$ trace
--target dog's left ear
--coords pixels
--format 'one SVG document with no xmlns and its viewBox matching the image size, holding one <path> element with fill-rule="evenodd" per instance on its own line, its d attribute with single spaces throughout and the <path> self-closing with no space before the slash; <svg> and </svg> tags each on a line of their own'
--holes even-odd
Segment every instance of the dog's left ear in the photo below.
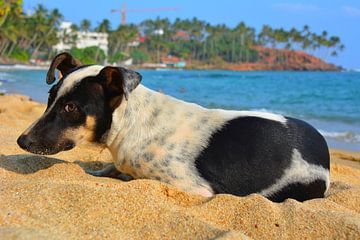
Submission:
<svg viewBox="0 0 360 240">
<path fill-rule="evenodd" d="M 55 69 L 59 70 L 61 74 L 60 76 L 64 75 L 66 72 L 73 68 L 77 67 L 81 65 L 81 62 L 75 58 L 70 54 L 66 52 L 63 52 L 54 57 L 53 61 L 52 61 L 48 71 L 47 74 L 46 80 L 47 84 L 52 84 L 55 80 Z"/>
<path fill-rule="evenodd" d="M 97 77 L 101 80 L 101 83 L 110 96 L 111 97 L 118 97 L 124 94 L 126 100 L 128 100 L 129 95 L 131 91 L 132 91 L 138 86 L 142 79 L 142 76 L 138 72 L 120 67 L 114 67 L 108 66 L 103 68 L 100 72 Z"/>
</svg>

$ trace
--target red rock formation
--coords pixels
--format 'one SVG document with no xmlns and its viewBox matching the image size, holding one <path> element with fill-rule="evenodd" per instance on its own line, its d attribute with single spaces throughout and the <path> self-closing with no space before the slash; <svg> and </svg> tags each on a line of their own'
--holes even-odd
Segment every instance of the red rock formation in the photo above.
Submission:
<svg viewBox="0 0 360 240">
<path fill-rule="evenodd" d="M 302 51 L 297 51 L 282 49 L 274 49 L 258 46 L 253 48 L 259 52 L 259 62 L 253 63 L 226 63 L 222 68 L 226 69 L 235 70 L 287 70 L 302 71 L 300 70 L 309 71 L 340 71 L 342 67 L 335 66 L 337 65 L 327 63 L 319 58 L 313 56 Z"/>
</svg>

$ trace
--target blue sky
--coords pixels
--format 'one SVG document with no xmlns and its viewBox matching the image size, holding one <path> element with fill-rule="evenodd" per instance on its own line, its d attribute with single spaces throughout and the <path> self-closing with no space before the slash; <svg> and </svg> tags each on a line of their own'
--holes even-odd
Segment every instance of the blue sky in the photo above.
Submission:
<svg viewBox="0 0 360 240">
<path fill-rule="evenodd" d="M 259 31 L 263 24 L 268 24 L 273 27 L 282 27 L 286 29 L 293 27 L 300 29 L 306 24 L 309 25 L 311 30 L 320 33 L 324 30 L 328 31 L 329 35 L 338 35 L 346 46 L 346 50 L 337 57 L 328 59 L 329 61 L 347 68 L 360 68 L 360 0 L 297 0 L 293 1 L 289 0 L 255 0 L 251 1 L 237 0 L 170 0 L 127 0 L 127 9 L 177 7 L 178 11 L 163 12 L 133 13 L 128 13 L 127 18 L 127 22 L 134 23 L 138 23 L 145 19 L 159 17 L 168 17 L 171 21 L 178 17 L 182 19 L 196 17 L 214 24 L 223 23 L 231 27 L 242 21 Z M 67 21 L 78 23 L 85 18 L 91 20 L 93 26 L 97 25 L 102 19 L 107 18 L 111 21 L 113 29 L 120 24 L 120 14 L 114 14 L 110 13 L 110 9 L 121 9 L 122 0 L 105 0 L 101 1 L 93 0 L 23 0 L 25 10 L 33 8 L 40 3 L 44 5 L 48 8 L 58 8 L 62 13 Z"/>
</svg>

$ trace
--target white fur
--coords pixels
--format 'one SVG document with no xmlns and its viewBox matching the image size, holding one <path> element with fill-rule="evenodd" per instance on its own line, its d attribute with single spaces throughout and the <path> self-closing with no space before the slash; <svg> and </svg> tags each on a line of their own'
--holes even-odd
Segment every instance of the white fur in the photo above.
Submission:
<svg viewBox="0 0 360 240">
<path fill-rule="evenodd" d="M 105 66 L 96 65 L 92 65 L 77 70 L 71 73 L 62 80 L 64 81 L 62 84 L 59 90 L 55 101 L 54 102 L 62 96 L 63 96 L 68 92 L 78 83 L 83 79 L 87 77 L 94 76 L 96 76 L 104 67 Z"/>
<path fill-rule="evenodd" d="M 287 120 L 284 116 L 272 113 L 267 112 L 249 111 L 234 111 L 219 109 L 217 109 L 215 110 L 224 115 L 224 117 L 228 117 L 229 119 L 230 120 L 239 117 L 256 117 L 265 119 L 273 121 L 279 122 L 284 125 L 286 125 Z"/>
<path fill-rule="evenodd" d="M 92 76 L 96 76 L 104 67 L 105 66 L 95 65 L 90 65 L 92 66 L 85 67 L 75 71 L 69 74 L 69 75 L 62 79 L 63 82 L 60 88 L 57 93 L 57 95 L 54 101 L 47 111 L 48 112 L 50 112 L 55 105 L 59 98 L 63 96 L 67 93 L 72 89 L 75 88 L 73 87 L 84 79 L 84 78 Z M 45 113 L 43 117 L 47 116 L 46 115 Z"/>
<path fill-rule="evenodd" d="M 330 183 L 329 178 L 329 171 L 321 166 L 308 163 L 302 157 L 301 153 L 295 148 L 292 155 L 291 164 L 289 168 L 285 170 L 283 176 L 279 179 L 272 185 L 266 189 L 263 190 L 259 193 L 267 197 L 271 196 L 290 184 L 297 183 L 308 184 L 316 180 L 324 180 L 326 183 L 326 192 L 329 188 Z"/>
</svg>

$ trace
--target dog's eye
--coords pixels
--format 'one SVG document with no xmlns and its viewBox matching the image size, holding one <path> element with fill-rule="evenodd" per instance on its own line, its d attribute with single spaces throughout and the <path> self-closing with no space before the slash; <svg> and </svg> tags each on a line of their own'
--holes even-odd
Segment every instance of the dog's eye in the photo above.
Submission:
<svg viewBox="0 0 360 240">
<path fill-rule="evenodd" d="M 75 111 L 77 107 L 76 106 L 76 105 L 72 103 L 67 103 L 69 104 L 66 104 L 64 108 L 66 112 L 70 113 L 71 112 Z"/>
</svg>

